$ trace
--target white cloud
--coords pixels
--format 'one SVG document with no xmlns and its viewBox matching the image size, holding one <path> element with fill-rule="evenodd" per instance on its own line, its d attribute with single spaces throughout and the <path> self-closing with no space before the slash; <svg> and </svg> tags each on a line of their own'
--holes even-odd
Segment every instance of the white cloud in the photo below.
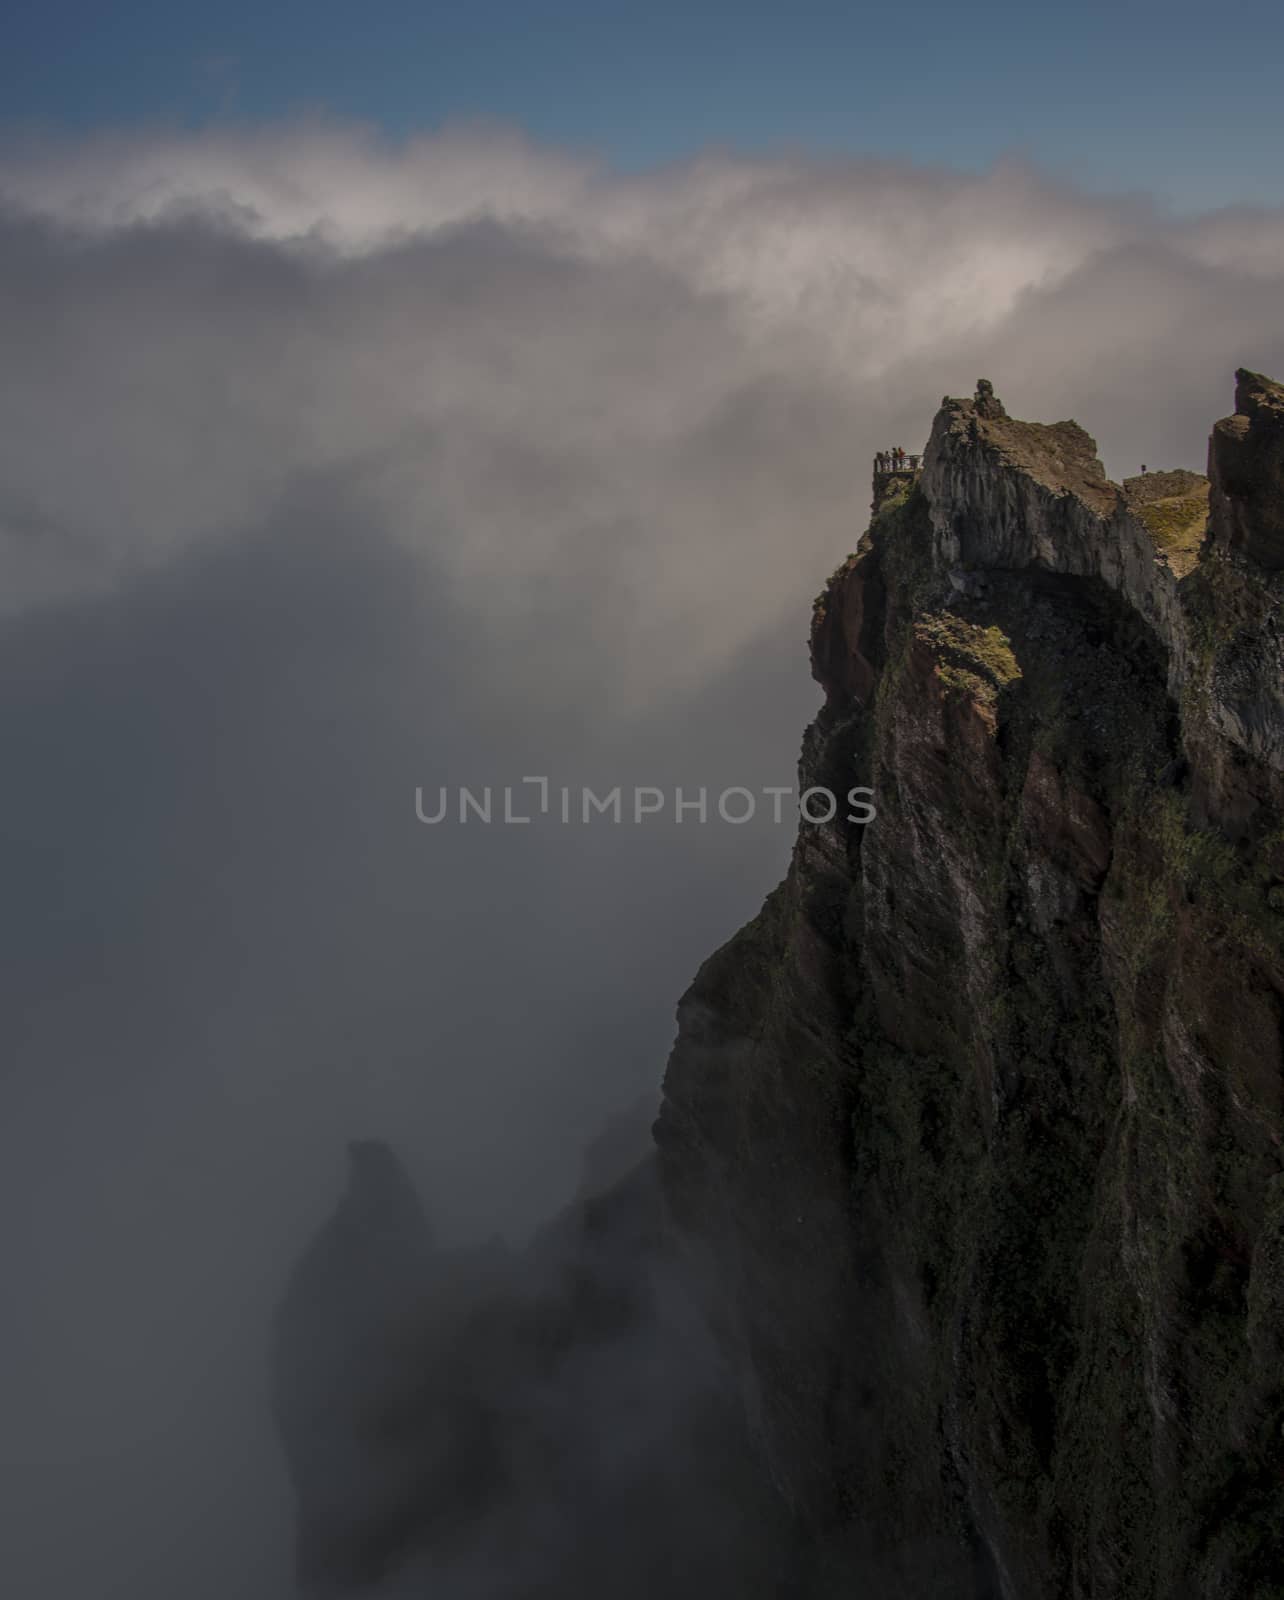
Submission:
<svg viewBox="0 0 1284 1600">
<path fill-rule="evenodd" d="M 1015 164 L 976 177 L 879 161 L 746 160 L 725 153 L 650 174 L 622 176 L 499 130 L 464 130 L 393 146 L 364 131 L 315 124 L 274 130 L 110 137 L 0 149 L 0 196 L 10 213 L 0 445 L 6 609 L 107 579 L 253 521 L 303 477 L 334 474 L 362 484 L 392 534 L 432 544 L 453 581 L 500 604 L 614 538 L 613 578 L 627 604 L 666 630 L 694 627 L 715 573 L 736 590 L 736 612 L 705 631 L 710 650 L 733 649 L 782 603 L 791 603 L 859 532 L 867 455 L 891 437 L 919 443 L 942 388 L 963 389 L 982 367 L 1017 411 L 1073 411 L 1122 455 L 1191 460 L 1237 360 L 1284 360 L 1278 213 L 1167 221 L 1143 201 L 1087 197 Z M 1170 428 L 1149 401 L 1177 381 L 1193 398 L 1192 420 Z"/>
</svg>

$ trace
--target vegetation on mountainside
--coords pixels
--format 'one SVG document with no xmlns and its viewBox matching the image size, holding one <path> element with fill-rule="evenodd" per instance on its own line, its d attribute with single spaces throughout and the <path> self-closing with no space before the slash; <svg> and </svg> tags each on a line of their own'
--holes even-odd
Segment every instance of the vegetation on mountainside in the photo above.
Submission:
<svg viewBox="0 0 1284 1600">
<path fill-rule="evenodd" d="M 973 695 L 984 703 L 993 704 L 998 691 L 1022 676 L 1009 640 L 997 625 L 982 626 L 951 612 L 937 612 L 920 617 L 915 624 L 918 637 L 930 646 L 939 660 L 938 675 L 948 689 Z"/>
<path fill-rule="evenodd" d="M 1179 577 L 1193 570 L 1206 533 L 1208 510 L 1208 487 L 1206 482 L 1202 489 L 1191 494 L 1156 500 L 1137 508 L 1137 514 Z"/>
</svg>

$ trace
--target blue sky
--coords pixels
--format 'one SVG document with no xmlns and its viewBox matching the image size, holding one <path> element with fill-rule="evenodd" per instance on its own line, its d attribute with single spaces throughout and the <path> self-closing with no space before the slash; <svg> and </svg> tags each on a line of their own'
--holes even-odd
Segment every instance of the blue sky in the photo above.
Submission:
<svg viewBox="0 0 1284 1600">
<path fill-rule="evenodd" d="M 880 154 L 975 168 L 1007 153 L 1031 158 L 1094 188 L 1148 189 L 1177 207 L 1284 199 L 1284 7 L 1266 0 L 1230 0 L 1215 9 L 1204 0 L 1111 0 L 1050 7 L 1035 0 L 930 0 L 902 9 L 834 0 L 685 4 L 680 0 L 473 0 L 470 5 L 401 0 L 291 0 L 266 7 L 236 0 L 215 6 L 51 0 L 10 11 L 0 69 L 0 112 L 9 128 L 276 120 L 316 112 L 373 123 L 396 135 L 466 118 L 514 123 L 538 138 L 582 147 L 626 168 L 666 162 L 709 145 Z"/>
</svg>

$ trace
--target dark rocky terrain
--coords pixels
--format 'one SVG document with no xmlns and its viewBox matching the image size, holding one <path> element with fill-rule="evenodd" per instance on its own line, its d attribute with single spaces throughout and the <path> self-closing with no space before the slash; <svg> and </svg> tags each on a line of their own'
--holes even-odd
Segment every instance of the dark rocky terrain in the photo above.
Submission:
<svg viewBox="0 0 1284 1600">
<path fill-rule="evenodd" d="M 290 1291 L 279 1349 L 281 1412 L 302 1502 L 305 1593 L 376 1593 L 387 1574 L 407 1574 L 405 1595 L 759 1594 L 1260 1599 L 1284 1594 L 1284 676 L 1284 389 L 1241 371 L 1234 414 L 1213 429 L 1208 479 L 1178 471 L 1111 484 L 1080 426 L 1011 420 L 989 386 L 941 405 L 918 479 L 897 482 L 815 604 L 811 660 L 827 700 L 804 739 L 800 786 L 873 787 L 877 820 L 801 827 L 789 874 L 755 920 L 706 962 L 681 1004 L 652 1160 L 564 1216 L 519 1260 L 499 1250 L 407 1269 L 393 1355 L 344 1360 L 341 1379 L 298 1389 L 299 1357 L 318 1307 L 358 1269 L 328 1234 Z M 336 1438 L 351 1491 L 328 1503 L 315 1472 L 318 1431 Z"/>
</svg>

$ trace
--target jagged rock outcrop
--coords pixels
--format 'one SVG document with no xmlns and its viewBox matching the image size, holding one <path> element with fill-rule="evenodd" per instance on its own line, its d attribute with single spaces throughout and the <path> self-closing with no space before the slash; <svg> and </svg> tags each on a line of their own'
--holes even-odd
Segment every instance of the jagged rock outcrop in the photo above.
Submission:
<svg viewBox="0 0 1284 1600">
<path fill-rule="evenodd" d="M 590 1156 L 580 1197 L 525 1248 L 435 1249 L 412 1187 L 390 1149 L 373 1141 L 354 1146 L 348 1190 L 293 1274 L 277 1319 L 273 1366 L 277 1417 L 298 1500 L 298 1592 L 302 1600 L 363 1596 L 368 1600 L 644 1600 L 734 1594 L 742 1600 L 779 1600 L 794 1579 L 793 1532 L 767 1485 L 691 1285 L 676 1269 L 653 1158 L 638 1161 L 628 1121 L 608 1131 Z"/>
<path fill-rule="evenodd" d="M 363 1140 L 349 1144 L 347 1185 L 338 1206 L 294 1269 L 274 1323 L 272 1358 L 273 1405 L 298 1503 L 297 1565 L 300 1593 L 308 1599 L 343 1593 L 381 1574 L 385 1550 L 409 1516 L 431 1441 L 401 1425 L 399 1415 L 419 1381 L 422 1363 L 418 1339 L 409 1337 L 432 1279 L 433 1245 L 429 1225 L 413 1186 L 393 1151 L 381 1141 Z"/>
<path fill-rule="evenodd" d="M 1238 550 L 1270 570 L 1284 566 L 1284 387 L 1258 374 L 1243 370 L 1238 372 L 1234 414 L 1216 424 L 1209 444 L 1209 477 L 1212 488 L 1213 537 L 1229 549 Z"/>
<path fill-rule="evenodd" d="M 749 926 L 707 961 L 682 1003 L 657 1134 L 665 1192 L 690 1252 L 716 1272 L 716 1317 L 772 1480 L 823 1559 L 873 1592 L 1022 1600 L 1264 1596 L 1284 1592 L 1284 663 L 1281 647 L 1284 392 L 1241 372 L 1234 415 L 1214 429 L 1208 482 L 1188 472 L 1110 483 L 1081 427 L 1016 422 L 983 382 L 974 400 L 942 403 L 918 481 L 887 502 L 816 604 L 811 657 L 827 702 L 803 741 L 800 786 L 873 786 L 877 820 L 802 826 L 788 877 Z"/>
</svg>

